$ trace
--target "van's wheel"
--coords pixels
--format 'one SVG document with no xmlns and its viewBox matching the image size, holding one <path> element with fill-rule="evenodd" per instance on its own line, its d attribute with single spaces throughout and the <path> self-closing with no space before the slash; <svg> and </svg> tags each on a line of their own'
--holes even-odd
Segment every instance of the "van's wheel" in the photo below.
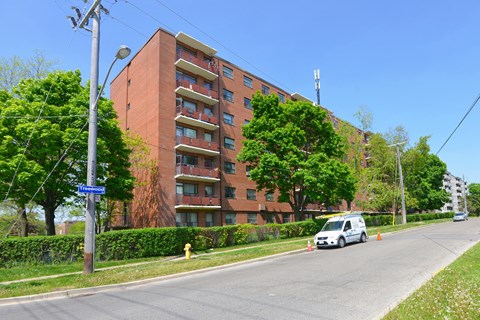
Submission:
<svg viewBox="0 0 480 320">
<path fill-rule="evenodd" d="M 344 247 L 346 243 L 344 238 L 342 237 L 341 236 L 338 240 L 338 243 L 337 244 L 339 248 L 343 248 Z"/>
<path fill-rule="evenodd" d="M 363 232 L 360 238 L 360 242 L 362 243 L 365 243 L 367 240 L 366 234 L 364 233 Z"/>
</svg>

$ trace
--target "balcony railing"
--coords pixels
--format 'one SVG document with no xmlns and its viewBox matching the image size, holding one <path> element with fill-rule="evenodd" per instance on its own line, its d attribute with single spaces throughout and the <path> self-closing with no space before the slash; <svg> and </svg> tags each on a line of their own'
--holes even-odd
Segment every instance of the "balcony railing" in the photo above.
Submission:
<svg viewBox="0 0 480 320">
<path fill-rule="evenodd" d="M 176 205 L 179 206 L 183 205 L 190 206 L 206 206 L 204 207 L 213 206 L 220 206 L 220 201 L 219 197 L 214 195 L 210 196 L 204 196 L 204 197 L 197 195 L 189 195 L 177 194 L 176 197 Z"/>
<path fill-rule="evenodd" d="M 214 151 L 220 151 L 218 143 L 213 142 L 200 139 L 196 138 L 192 138 L 185 136 L 178 136 L 177 135 L 176 140 L 177 145 L 182 144 L 198 148 L 206 149 Z"/>
<path fill-rule="evenodd" d="M 193 112 L 186 108 L 181 106 L 176 106 L 176 109 L 177 115 L 181 115 L 192 118 L 198 120 L 210 123 L 216 125 L 218 125 L 218 120 L 215 116 L 211 115 L 207 115 L 207 114 L 196 111 L 193 111 Z"/>
<path fill-rule="evenodd" d="M 177 164 L 176 169 L 176 175 L 185 175 L 203 177 L 211 178 L 215 179 L 219 179 L 219 172 L 218 168 L 209 168 L 198 166 L 191 165 Z"/>
<path fill-rule="evenodd" d="M 208 62 L 204 60 L 198 58 L 187 52 L 183 50 L 178 50 L 177 53 L 177 60 L 182 59 L 187 61 L 211 72 L 216 74 L 217 72 L 217 68 L 212 62 Z"/>
<path fill-rule="evenodd" d="M 191 83 L 187 80 L 177 80 L 177 87 L 183 87 L 194 91 L 205 96 L 218 100 L 218 92 L 212 89 L 207 88 L 199 85 L 197 84 Z"/>
</svg>

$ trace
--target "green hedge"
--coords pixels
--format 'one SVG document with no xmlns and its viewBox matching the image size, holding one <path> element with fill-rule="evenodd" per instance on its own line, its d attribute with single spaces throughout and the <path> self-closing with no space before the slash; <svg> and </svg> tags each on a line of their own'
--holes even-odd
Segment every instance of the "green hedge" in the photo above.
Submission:
<svg viewBox="0 0 480 320">
<path fill-rule="evenodd" d="M 323 226 L 328 219 L 311 219 L 306 221 L 283 224 L 250 225 L 248 224 L 205 228 L 195 227 L 175 228 L 177 227 L 159 228 L 133 229 L 107 232 L 97 235 L 95 242 L 96 248 L 95 253 L 97 261 L 134 259 L 139 258 L 180 255 L 184 253 L 183 248 L 186 243 L 190 243 L 194 251 L 245 244 L 275 239 L 283 239 L 308 236 L 314 236 Z M 82 235 L 66 235 L 61 236 L 45 237 L 7 238 L 0 241 L 0 268 L 11 267 L 20 264 L 51 264 L 82 260 L 84 253 L 84 240 Z M 423 214 L 407 214 L 407 222 L 447 218 L 453 218 L 453 212 L 447 213 Z M 392 215 L 380 215 L 372 216 L 364 215 L 367 226 L 390 225 L 392 221 Z"/>
<path fill-rule="evenodd" d="M 407 214 L 407 222 L 413 222 L 439 219 L 452 218 L 454 214 L 453 212 L 447 212 L 443 213 L 425 213 L 411 214 Z M 364 214 L 363 216 L 367 226 L 373 226 L 392 225 L 392 215 L 374 215 L 370 216 Z M 399 214 L 395 217 L 401 217 Z"/>
<path fill-rule="evenodd" d="M 118 260 L 162 256 L 183 255 L 184 244 L 190 243 L 194 251 L 212 248 L 225 247 L 275 239 L 282 239 L 307 236 L 311 236 L 318 232 L 325 222 L 320 219 L 316 221 L 312 220 L 283 224 L 270 224 L 258 226 L 254 225 L 237 225 L 207 228 L 193 227 L 177 228 L 173 227 L 163 228 L 157 228 L 135 229 L 107 232 L 97 235 L 95 241 L 95 261 Z M 0 241 L 0 267 L 4 268 L 22 264 L 38 264 L 61 263 L 83 259 L 84 242 L 83 236 L 77 235 L 15 238 L 8 238 Z"/>
</svg>

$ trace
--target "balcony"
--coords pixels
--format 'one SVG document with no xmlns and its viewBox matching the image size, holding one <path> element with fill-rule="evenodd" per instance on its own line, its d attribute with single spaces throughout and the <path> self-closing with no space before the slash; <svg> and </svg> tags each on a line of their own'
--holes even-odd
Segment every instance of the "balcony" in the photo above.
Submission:
<svg viewBox="0 0 480 320">
<path fill-rule="evenodd" d="M 194 56 L 193 55 L 182 50 L 177 50 L 177 60 L 175 64 L 178 67 L 184 70 L 188 71 L 192 73 L 200 76 L 208 80 L 212 81 L 218 78 L 217 69 L 213 63 L 202 60 Z"/>
<path fill-rule="evenodd" d="M 175 151 L 181 151 L 210 156 L 216 156 L 220 154 L 220 149 L 217 143 L 195 138 L 192 138 L 184 136 L 176 136 L 176 142 Z"/>
<path fill-rule="evenodd" d="M 181 106 L 177 106 L 176 111 L 177 115 L 175 119 L 177 122 L 189 125 L 206 129 L 210 131 L 213 131 L 219 128 L 218 124 L 218 120 L 215 116 L 211 115 L 207 115 L 207 114 L 196 111 L 193 112 L 188 109 Z"/>
<path fill-rule="evenodd" d="M 196 195 L 190 195 L 176 194 L 176 204 L 175 209 L 193 209 L 210 210 L 214 210 L 221 209 L 219 196 L 207 196 L 203 197 Z"/>
<path fill-rule="evenodd" d="M 182 32 L 180 32 L 175 36 L 176 40 L 202 52 L 206 55 L 208 56 L 212 56 L 216 54 L 217 50 L 209 46 L 190 36 Z"/>
<path fill-rule="evenodd" d="M 191 83 L 187 80 L 177 80 L 177 89 L 174 91 L 178 94 L 189 98 L 194 100 L 201 101 L 208 105 L 213 105 L 219 102 L 218 97 L 218 92 L 208 88 L 201 86 L 197 84 Z"/>
<path fill-rule="evenodd" d="M 193 181 L 216 182 L 220 181 L 218 168 L 209 168 L 198 166 L 193 165 L 177 164 L 176 167 L 176 173 L 175 178 L 184 180 Z"/>
</svg>

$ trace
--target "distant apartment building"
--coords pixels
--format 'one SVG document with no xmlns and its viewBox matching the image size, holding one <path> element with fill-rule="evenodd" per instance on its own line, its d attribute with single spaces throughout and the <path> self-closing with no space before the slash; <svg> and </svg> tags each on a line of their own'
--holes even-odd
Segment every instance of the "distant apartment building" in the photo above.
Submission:
<svg viewBox="0 0 480 320">
<path fill-rule="evenodd" d="M 200 226 L 204 227 L 231 224 L 263 224 L 272 222 L 281 223 L 293 221 L 293 213 L 289 204 L 277 202 L 278 193 L 256 192 L 256 183 L 249 179 L 249 166 L 236 161 L 236 157 L 242 146 L 242 125 L 248 123 L 253 116 L 251 102 L 252 95 L 258 91 L 266 95 L 275 93 L 283 103 L 286 99 L 299 100 L 309 100 L 297 93 L 292 94 L 217 56 L 216 50 L 182 32 L 175 35 L 159 28 L 155 33 L 112 82 L 110 92 L 122 129 L 141 137 L 150 148 L 149 158 L 155 162 L 154 169 L 147 172 L 134 164 L 132 170 L 142 184 L 135 189 L 133 202 L 118 216 L 117 223 L 137 228 L 171 226 Z M 337 126 L 339 120 L 329 111 L 331 121 Z M 346 205 L 342 204 L 334 209 L 346 210 Z M 312 206 L 309 210 L 320 210 L 320 206 Z"/>
<path fill-rule="evenodd" d="M 449 193 L 450 197 L 450 201 L 443 206 L 442 212 L 461 212 L 465 211 L 465 204 L 464 199 L 467 194 L 468 196 L 468 187 L 466 182 L 462 179 L 453 175 L 449 171 L 444 177 L 443 184 L 443 188 Z"/>
</svg>

